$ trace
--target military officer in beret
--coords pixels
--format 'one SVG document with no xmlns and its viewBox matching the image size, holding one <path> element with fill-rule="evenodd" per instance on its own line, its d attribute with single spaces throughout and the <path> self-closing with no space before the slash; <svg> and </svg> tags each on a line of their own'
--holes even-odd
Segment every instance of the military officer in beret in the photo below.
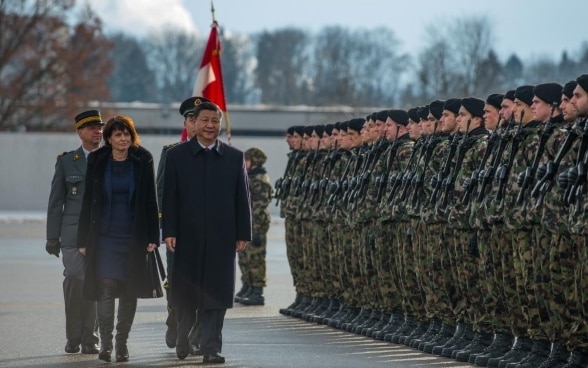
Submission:
<svg viewBox="0 0 588 368">
<path fill-rule="evenodd" d="M 156 181 L 158 205 L 161 210 L 162 202 L 164 182 L 163 178 L 165 169 L 166 154 L 169 149 L 184 142 L 192 139 L 196 135 L 195 124 L 186 124 L 192 119 L 194 119 L 193 114 L 194 108 L 204 102 L 212 102 L 204 97 L 195 96 L 186 99 L 180 104 L 179 113 L 184 117 L 182 137 L 181 141 L 164 146 L 161 153 L 157 171 L 157 177 Z M 166 250 L 167 274 L 167 279 L 164 285 L 166 292 L 167 306 L 168 316 L 166 320 L 167 329 L 166 334 L 166 343 L 169 348 L 176 348 L 177 330 L 175 314 L 171 302 L 170 296 L 172 273 L 173 253 Z M 196 349 L 193 349 L 196 353 L 198 344 L 199 343 L 195 342 Z M 196 333 L 192 335 L 196 339 Z M 159 214 L 161 221 L 161 211 Z"/>
<path fill-rule="evenodd" d="M 88 154 L 99 147 L 102 137 L 103 122 L 98 110 L 90 110 L 81 113 L 75 117 L 74 123 L 82 145 L 75 150 L 60 154 L 57 158 L 48 204 L 46 230 L 46 252 L 59 258 L 61 252 L 64 269 L 64 277 L 63 286 L 66 321 L 66 334 L 67 342 L 65 348 L 66 353 L 80 353 L 80 344 L 82 354 L 98 354 L 98 343 L 96 316 L 96 301 L 86 301 L 83 296 L 83 287 L 85 258 L 79 251 L 77 247 L 77 235 L 78 219 L 81 208 L 84 189 L 84 180 Z"/>
</svg>

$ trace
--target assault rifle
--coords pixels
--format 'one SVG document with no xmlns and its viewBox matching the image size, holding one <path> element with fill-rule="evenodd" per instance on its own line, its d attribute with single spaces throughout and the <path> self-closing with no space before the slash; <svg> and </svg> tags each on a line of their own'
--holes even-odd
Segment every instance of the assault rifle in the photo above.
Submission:
<svg viewBox="0 0 588 368">
<path fill-rule="evenodd" d="M 433 190 L 430 199 L 430 204 L 434 204 L 438 202 L 441 189 L 443 188 L 443 183 L 450 175 L 452 166 L 452 162 L 458 147 L 460 144 L 460 140 L 462 137 L 459 133 L 455 133 L 452 138 L 450 145 L 450 149 L 440 172 L 439 172 L 431 178 L 431 182 L 433 185 Z M 472 120 L 468 120 L 468 127 L 466 131 L 469 130 L 469 125 Z"/>
<path fill-rule="evenodd" d="M 553 119 L 553 115 L 558 105 L 555 101 L 552 105 L 550 118 L 543 128 L 541 134 L 539 145 L 534 157 L 531 167 L 526 167 L 524 172 L 521 186 L 516 199 L 516 204 L 521 206 L 524 210 L 527 205 L 527 201 L 528 197 L 527 192 L 531 187 L 536 175 L 539 164 L 549 138 L 555 129 L 556 125 Z"/>
<path fill-rule="evenodd" d="M 525 138 L 523 127 L 523 121 L 524 111 L 521 111 L 521 121 L 517 126 L 513 135 L 511 149 L 507 165 L 499 167 L 496 172 L 499 185 L 497 193 L 496 199 L 499 203 L 498 209 L 502 209 L 504 205 L 504 199 L 506 186 L 514 160 L 521 142 Z"/>
<path fill-rule="evenodd" d="M 302 150 L 298 150 L 294 152 L 292 159 L 288 160 L 286 168 L 282 177 L 276 181 L 276 191 L 274 197 L 277 199 L 275 205 L 278 206 L 280 200 L 283 200 L 286 196 L 290 187 L 291 180 L 291 174 L 295 172 L 297 164 L 299 159 L 302 154 Z"/>
<path fill-rule="evenodd" d="M 481 185 L 478 194 L 477 198 L 477 202 L 481 202 L 486 194 L 486 188 L 492 181 L 499 167 L 503 153 L 507 146 L 510 138 L 510 135 L 514 125 L 514 118 L 512 115 L 504 131 L 500 137 L 500 141 L 497 149 L 494 153 L 493 159 L 491 164 L 489 168 L 485 169 L 480 172 L 479 177 L 481 177 Z"/>
<path fill-rule="evenodd" d="M 576 166 L 573 175 L 569 175 L 573 172 L 568 173 L 570 183 L 573 182 L 569 189 L 569 194 L 564 198 L 566 203 L 570 206 L 573 202 L 574 206 L 573 214 L 575 215 L 580 210 L 587 180 L 586 168 L 588 164 L 588 157 L 587 153 L 588 149 L 588 133 L 587 124 L 584 124 L 584 128 L 582 132 L 582 140 L 578 156 Z"/>
<path fill-rule="evenodd" d="M 578 135 L 577 131 L 570 126 L 569 126 L 565 141 L 559 149 L 553 161 L 548 161 L 545 167 L 545 173 L 534 186 L 531 192 L 531 196 L 537 199 L 535 206 L 536 209 L 542 206 L 545 195 L 550 191 L 553 186 L 553 182 L 558 171 L 563 158 L 571 148 Z M 585 128 L 586 118 L 584 120 L 578 123 L 578 128 L 583 131 Z"/>
</svg>

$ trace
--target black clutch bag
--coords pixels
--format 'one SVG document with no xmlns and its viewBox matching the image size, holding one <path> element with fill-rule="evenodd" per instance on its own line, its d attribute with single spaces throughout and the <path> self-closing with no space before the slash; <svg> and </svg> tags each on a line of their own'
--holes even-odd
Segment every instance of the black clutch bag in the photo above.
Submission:
<svg viewBox="0 0 588 368">
<path fill-rule="evenodd" d="M 148 280 L 150 296 L 153 298 L 159 298 L 163 296 L 163 292 L 162 287 L 160 280 L 162 281 L 166 279 L 166 274 L 158 249 L 154 249 L 153 252 L 147 252 L 147 264 Z"/>
</svg>

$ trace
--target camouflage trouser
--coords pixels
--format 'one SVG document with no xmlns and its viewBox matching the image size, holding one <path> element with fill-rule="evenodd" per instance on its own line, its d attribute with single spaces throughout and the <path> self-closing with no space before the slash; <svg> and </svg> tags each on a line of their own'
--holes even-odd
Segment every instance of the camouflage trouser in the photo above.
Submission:
<svg viewBox="0 0 588 368">
<path fill-rule="evenodd" d="M 343 259 L 338 258 L 338 253 L 341 231 L 337 223 L 332 222 L 327 225 L 328 241 L 325 245 L 324 252 L 320 252 L 325 258 L 325 263 L 326 281 L 328 285 L 328 289 L 332 291 L 328 296 L 331 298 L 343 298 L 343 291 L 339 276 L 339 266 Z"/>
<path fill-rule="evenodd" d="M 451 326 L 456 325 L 456 319 L 453 312 L 453 304 L 451 297 L 455 295 L 455 281 L 452 277 L 448 250 L 449 246 L 446 237 L 446 223 L 435 223 L 422 226 L 422 231 L 421 252 L 426 252 L 428 268 L 428 277 L 421 277 L 422 288 L 426 297 L 426 302 L 427 318 L 439 318 L 445 323 Z"/>
<path fill-rule="evenodd" d="M 374 263 L 378 280 L 378 286 L 379 294 L 382 298 L 383 310 L 391 312 L 402 308 L 402 300 L 398 288 L 398 280 L 393 259 L 394 253 L 392 249 L 393 236 L 392 235 L 392 223 L 388 222 L 384 223 L 378 223 L 375 240 Z"/>
<path fill-rule="evenodd" d="M 514 270 L 516 274 L 516 283 L 518 292 L 518 296 L 527 325 L 529 329 L 529 336 L 533 339 L 546 339 L 547 337 L 540 330 L 541 320 L 538 307 L 533 288 L 534 281 L 533 252 L 533 248 L 537 246 L 531 230 L 514 230 L 513 245 L 514 255 L 513 260 Z"/>
<path fill-rule="evenodd" d="M 504 300 L 502 267 L 501 256 L 501 247 L 503 240 L 495 230 L 499 228 L 494 228 L 490 230 L 479 229 L 477 238 L 478 242 L 479 255 L 478 270 L 481 280 L 484 280 L 482 287 L 483 303 L 485 307 L 489 321 L 493 328 L 495 333 L 506 334 L 510 334 L 511 330 L 507 308 Z"/>
<path fill-rule="evenodd" d="M 532 268 L 533 274 L 529 275 L 529 280 L 539 315 L 540 322 L 539 326 L 530 325 L 530 335 L 534 338 L 555 340 L 555 330 L 561 330 L 559 317 L 550 314 L 550 305 L 554 304 L 551 277 L 549 270 L 549 263 L 551 240 L 551 234 L 541 226 L 534 226 L 532 231 L 534 243 L 531 250 Z"/>
<path fill-rule="evenodd" d="M 457 321 L 463 321 L 470 324 L 474 322 L 468 313 L 467 286 L 466 280 L 462 279 L 464 276 L 463 262 L 461 249 L 462 249 L 464 243 L 469 243 L 470 236 L 469 232 L 463 231 L 457 231 L 451 228 L 446 228 L 446 238 L 448 242 L 448 254 L 449 264 L 451 271 L 451 278 L 454 283 L 454 294 L 451 298 L 454 310 L 453 311 Z"/>
<path fill-rule="evenodd" d="M 359 306 L 366 308 L 371 308 L 371 304 L 372 300 L 366 300 L 365 297 L 363 288 L 365 288 L 367 284 L 363 277 L 363 273 L 362 269 L 363 265 L 362 258 L 363 249 L 362 248 L 366 246 L 364 237 L 365 233 L 362 228 L 362 224 L 355 223 L 353 227 L 353 241 L 351 245 L 350 254 L 347 255 L 350 259 L 349 266 L 351 267 L 346 270 L 350 278 L 353 289 L 353 298 Z"/>
<path fill-rule="evenodd" d="M 250 285 L 256 287 L 266 287 L 266 251 L 267 237 L 266 232 L 258 232 L 261 241 L 259 246 L 250 245 L 243 251 L 238 254 L 238 263 L 240 268 L 242 284 Z"/>
<path fill-rule="evenodd" d="M 305 294 L 307 292 L 301 279 L 303 257 L 302 256 L 302 249 L 301 245 L 302 233 L 302 227 L 300 221 L 290 217 L 285 217 L 285 230 L 286 248 L 287 256 L 295 288 L 297 293 Z"/>
<path fill-rule="evenodd" d="M 302 258 L 303 256 L 301 278 L 303 283 L 308 291 L 309 296 L 318 297 L 319 290 L 317 280 L 318 276 L 318 272 L 316 268 L 316 261 L 315 257 L 316 245 L 316 228 L 314 222 L 309 219 L 305 219 L 301 221 L 302 225 L 302 236 L 300 244 L 302 251 Z"/>
<path fill-rule="evenodd" d="M 550 238 L 549 251 L 548 269 L 550 281 L 549 289 L 544 291 L 550 296 L 546 306 L 549 314 L 549 318 L 553 321 L 553 341 L 564 343 L 566 342 L 572 325 L 582 323 L 577 317 L 581 316 L 579 310 L 581 307 L 577 298 L 575 274 L 574 273 L 576 264 L 579 260 L 577 252 L 578 247 L 573 242 L 572 238 L 569 233 L 553 233 Z"/>
<path fill-rule="evenodd" d="M 491 319 L 490 314 L 483 302 L 485 297 L 486 281 L 481 279 L 479 271 L 480 258 L 480 251 L 477 236 L 477 231 L 472 229 L 454 229 L 458 236 L 461 240 L 460 245 L 456 250 L 460 253 L 458 257 L 462 261 L 461 265 L 458 269 L 466 303 L 467 313 L 471 322 L 473 323 L 475 331 L 493 334 L 494 330 L 491 324 Z"/>
<path fill-rule="evenodd" d="M 423 263 L 423 257 L 427 254 L 422 254 L 420 250 L 419 238 L 415 236 L 416 232 L 408 221 L 397 222 L 397 244 L 403 247 L 399 253 L 401 265 L 401 275 L 400 282 L 403 295 L 403 300 L 404 310 L 410 315 L 421 321 L 427 320 L 424 304 L 424 297 L 423 292 L 419 285 L 419 277 L 417 264 Z"/>
<path fill-rule="evenodd" d="M 355 297 L 356 294 L 354 289 L 353 278 L 351 273 L 353 260 L 352 253 L 352 246 L 354 242 L 354 233 L 352 229 L 345 225 L 341 225 L 340 231 L 341 229 L 338 246 L 338 257 L 339 261 L 338 266 L 339 279 L 341 283 L 345 302 L 349 306 L 360 307 L 359 301 Z"/>
<path fill-rule="evenodd" d="M 572 235 L 572 240 L 576 247 L 575 251 L 577 259 L 575 260 L 575 288 L 574 292 L 570 294 L 571 304 L 576 304 L 578 313 L 573 315 L 574 321 L 569 332 L 567 346 L 569 350 L 581 349 L 583 351 L 588 351 L 588 236 L 584 235 Z M 571 258 L 570 261 L 574 262 Z"/>
<path fill-rule="evenodd" d="M 326 243 L 326 233 L 324 230 L 323 224 L 312 220 L 307 220 L 306 225 L 308 232 L 308 236 L 305 237 L 305 261 L 304 261 L 307 271 L 308 282 L 311 287 L 311 297 L 323 297 L 326 295 L 325 290 L 325 285 L 322 272 L 321 271 L 321 261 L 320 250 L 322 245 Z"/>
<path fill-rule="evenodd" d="M 363 245 L 360 249 L 359 259 L 360 263 L 360 272 L 364 285 L 362 289 L 362 298 L 364 301 L 365 305 L 372 309 L 381 309 L 381 299 L 379 293 L 378 281 L 373 261 L 374 260 L 375 244 L 375 221 L 372 221 L 361 224 L 360 230 L 363 241 Z"/>
<path fill-rule="evenodd" d="M 501 269 L 502 273 L 500 283 L 502 287 L 505 304 L 508 311 L 509 323 L 511 327 L 512 334 L 519 337 L 529 337 L 528 329 L 529 325 L 524 313 L 519 294 L 523 295 L 525 290 L 521 290 L 520 284 L 517 280 L 517 275 L 521 272 L 517 269 L 520 265 L 515 259 L 515 243 L 517 240 L 517 232 L 509 229 L 504 226 L 497 226 L 492 230 L 496 238 L 500 240 L 501 261 L 502 265 Z"/>
</svg>

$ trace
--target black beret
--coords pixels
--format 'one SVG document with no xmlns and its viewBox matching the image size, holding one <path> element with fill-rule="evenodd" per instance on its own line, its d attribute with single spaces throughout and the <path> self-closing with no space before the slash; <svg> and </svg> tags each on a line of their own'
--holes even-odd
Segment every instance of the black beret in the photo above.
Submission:
<svg viewBox="0 0 588 368">
<path fill-rule="evenodd" d="M 429 111 L 429 105 L 425 105 L 427 106 L 419 107 L 418 110 L 418 115 L 421 120 L 426 120 L 428 119 Z"/>
<path fill-rule="evenodd" d="M 461 100 L 461 105 L 474 117 L 483 117 L 484 113 L 484 111 L 485 101 L 482 100 L 477 98 L 471 97 L 467 97 L 462 99 Z"/>
<path fill-rule="evenodd" d="M 375 122 L 377 119 L 378 112 L 373 112 L 372 114 L 368 115 L 369 116 L 365 119 L 368 120 L 373 120 Z"/>
<path fill-rule="evenodd" d="M 514 102 L 515 98 L 515 90 L 509 90 L 505 93 L 504 98 L 504 99 L 508 99 Z"/>
<path fill-rule="evenodd" d="M 288 128 L 287 129 L 286 133 L 290 135 L 294 134 L 295 128 L 296 127 L 292 126 Z"/>
<path fill-rule="evenodd" d="M 562 94 L 571 99 L 573 95 L 573 92 L 577 85 L 577 82 L 575 81 L 569 81 L 564 85 L 562 90 Z"/>
<path fill-rule="evenodd" d="M 198 96 L 194 96 L 187 99 L 182 102 L 179 109 L 179 113 L 185 118 L 188 113 L 192 113 L 194 110 L 194 108 L 204 102 L 212 103 L 211 101 L 203 97 Z"/>
<path fill-rule="evenodd" d="M 560 105 L 563 86 L 558 83 L 545 83 L 536 85 L 533 89 L 533 95 L 550 105 L 555 103 L 558 105 Z"/>
<path fill-rule="evenodd" d="M 381 110 L 383 111 L 376 112 L 376 119 L 384 122 L 387 120 L 388 114 L 388 110 Z"/>
<path fill-rule="evenodd" d="M 314 126 L 312 125 L 308 125 L 303 127 L 303 131 L 304 135 L 311 136 L 314 131 Z"/>
<path fill-rule="evenodd" d="M 323 125 L 317 125 L 315 126 L 314 127 L 314 132 L 320 137 L 322 137 L 323 133 L 325 130 L 325 126 Z"/>
<path fill-rule="evenodd" d="M 525 103 L 530 106 L 532 105 L 532 100 L 534 95 L 533 92 L 533 86 L 531 85 L 524 85 L 517 88 L 516 87 L 515 94 L 515 98 Z"/>
<path fill-rule="evenodd" d="M 486 100 L 486 104 L 490 105 L 494 107 L 498 110 L 500 110 L 502 101 L 505 97 L 504 95 L 500 94 L 492 94 L 488 96 Z"/>
<path fill-rule="evenodd" d="M 576 79 L 577 83 L 584 89 L 584 91 L 588 92 L 588 74 L 583 74 Z"/>
<path fill-rule="evenodd" d="M 78 114 L 74 119 L 74 123 L 77 130 L 85 126 L 90 125 L 105 125 L 101 118 L 99 110 L 89 110 Z"/>
<path fill-rule="evenodd" d="M 339 130 L 342 131 L 348 131 L 348 121 L 345 121 L 337 123 L 339 124 Z"/>
<path fill-rule="evenodd" d="M 358 132 L 362 132 L 361 131 L 365 122 L 365 119 L 363 118 L 354 118 L 356 119 L 351 119 L 348 123 L 348 132 L 351 128 L 351 130 L 354 130 Z"/>
<path fill-rule="evenodd" d="M 435 100 L 430 103 L 429 107 L 430 113 L 434 116 L 437 121 L 441 118 L 445 101 L 439 100 Z"/>
<path fill-rule="evenodd" d="M 410 108 L 407 112 L 410 119 L 417 123 L 420 121 L 418 114 L 418 107 L 412 107 L 414 108 Z"/>
<path fill-rule="evenodd" d="M 391 119 L 396 123 L 405 126 L 407 126 L 409 117 L 408 113 L 404 110 L 396 109 L 391 109 L 387 111 L 387 116 Z"/>
<path fill-rule="evenodd" d="M 335 124 L 326 124 L 324 130 L 329 136 L 331 135 L 334 128 L 335 128 Z"/>
<path fill-rule="evenodd" d="M 443 108 L 445 110 L 447 110 L 457 115 L 459 111 L 459 109 L 461 105 L 461 100 L 457 98 L 450 98 L 445 101 Z"/>
<path fill-rule="evenodd" d="M 304 134 L 304 126 L 295 126 L 294 129 L 295 133 L 296 133 L 301 136 L 305 135 Z"/>
</svg>

